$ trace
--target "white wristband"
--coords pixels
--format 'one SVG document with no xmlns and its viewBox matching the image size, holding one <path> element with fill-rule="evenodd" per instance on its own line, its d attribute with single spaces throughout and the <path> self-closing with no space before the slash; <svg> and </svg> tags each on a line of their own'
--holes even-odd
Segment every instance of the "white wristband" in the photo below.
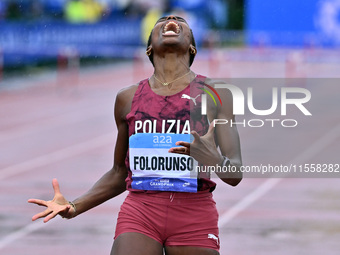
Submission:
<svg viewBox="0 0 340 255">
<path fill-rule="evenodd" d="M 76 213 L 77 209 L 76 211 L 76 206 L 75 205 L 72 201 L 68 201 L 68 202 L 72 207 L 74 211 L 72 217 L 72 218 L 75 217 Z"/>
<path fill-rule="evenodd" d="M 230 164 L 230 161 L 228 157 L 224 156 L 223 155 L 223 159 L 220 165 L 222 167 L 226 166 L 227 168 Z"/>
</svg>

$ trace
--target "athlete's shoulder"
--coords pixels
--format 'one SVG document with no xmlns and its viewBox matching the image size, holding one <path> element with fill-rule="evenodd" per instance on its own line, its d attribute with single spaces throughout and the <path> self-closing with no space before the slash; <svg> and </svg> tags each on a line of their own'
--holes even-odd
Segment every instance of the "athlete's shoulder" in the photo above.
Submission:
<svg viewBox="0 0 340 255">
<path fill-rule="evenodd" d="M 118 91 L 116 98 L 116 102 L 117 102 L 121 104 L 125 104 L 129 102 L 132 102 L 133 98 L 135 93 L 138 88 L 138 84 L 134 84 L 134 85 L 129 86 L 121 89 L 121 90 Z"/>
<path fill-rule="evenodd" d="M 143 86 L 148 80 L 149 79 L 145 79 L 137 83 L 121 89 L 117 94 L 117 99 L 120 98 L 130 98 L 132 100 L 134 95 L 138 89 L 139 86 Z"/>
<path fill-rule="evenodd" d="M 222 101 L 224 107 L 220 107 L 218 110 L 231 112 L 232 111 L 232 107 L 233 97 L 231 92 L 228 86 L 222 86 L 225 85 L 229 85 L 228 82 L 225 81 L 221 79 L 216 79 L 208 78 L 208 76 L 205 80 L 205 84 L 209 85 L 210 87 L 214 88 L 221 100 L 221 103 Z"/>
<path fill-rule="evenodd" d="M 134 95 L 138 87 L 138 84 L 135 84 L 130 86 L 120 89 L 122 90 L 119 90 L 116 97 L 116 101 L 132 101 Z"/>
<path fill-rule="evenodd" d="M 134 85 L 129 86 L 122 89 L 117 93 L 115 104 L 115 115 L 119 115 L 122 117 L 120 118 L 125 118 L 126 114 L 130 111 L 133 98 L 136 91 L 138 87 L 138 84 L 134 84 Z"/>
<path fill-rule="evenodd" d="M 133 84 L 135 85 L 131 85 L 127 87 L 125 87 L 119 90 L 117 94 L 117 98 L 123 97 L 127 97 L 131 94 L 133 95 L 136 91 L 138 87 L 139 84 Z"/>
</svg>

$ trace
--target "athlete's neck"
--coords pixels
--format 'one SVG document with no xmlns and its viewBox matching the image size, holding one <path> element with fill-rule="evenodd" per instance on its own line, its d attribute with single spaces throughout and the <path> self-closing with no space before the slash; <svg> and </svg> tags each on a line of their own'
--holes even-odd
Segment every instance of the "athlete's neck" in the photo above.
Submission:
<svg viewBox="0 0 340 255">
<path fill-rule="evenodd" d="M 184 75 L 190 71 L 189 63 L 189 59 L 185 56 L 178 56 L 177 54 L 173 53 L 169 54 L 169 53 L 163 56 L 154 56 L 154 65 L 155 67 L 154 74 L 157 78 L 163 82 L 170 82 Z M 188 80 L 188 77 L 183 77 L 183 80 Z M 178 82 L 182 82 L 184 81 L 180 81 Z"/>
</svg>

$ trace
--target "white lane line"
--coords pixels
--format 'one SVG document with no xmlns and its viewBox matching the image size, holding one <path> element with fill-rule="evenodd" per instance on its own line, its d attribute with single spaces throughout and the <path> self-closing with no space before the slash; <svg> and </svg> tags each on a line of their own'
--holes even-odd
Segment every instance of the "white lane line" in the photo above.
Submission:
<svg viewBox="0 0 340 255">
<path fill-rule="evenodd" d="M 49 154 L 44 155 L 28 161 L 2 169 L 0 172 L 0 181 L 11 176 L 31 170 L 33 170 L 36 168 L 44 166 L 81 154 L 89 150 L 108 145 L 113 143 L 113 133 L 109 133 L 104 135 L 100 136 L 86 142 L 80 143 L 57 151 Z M 0 250 L 19 239 L 47 225 L 36 222 L 33 222 L 19 229 L 0 239 Z M 51 222 L 57 222 L 59 219 L 55 219 Z"/>
<path fill-rule="evenodd" d="M 26 172 L 30 170 L 48 165 L 62 160 L 79 155 L 90 150 L 106 145 L 113 144 L 114 138 L 113 133 L 114 132 L 110 133 L 97 137 L 91 140 L 74 145 L 42 156 L 14 165 L 4 168 L 0 170 L 0 181 L 20 173 Z"/>
<path fill-rule="evenodd" d="M 219 223 L 220 228 L 227 224 L 233 219 L 240 213 L 264 195 L 279 183 L 279 182 L 285 178 L 270 178 L 265 181 L 257 188 L 249 194 L 220 216 Z M 321 151 L 323 150 L 337 138 L 340 134 L 340 124 L 339 124 L 324 135 L 315 142 L 307 149 L 300 154 L 289 163 L 287 164 L 292 164 L 297 162 L 299 163 L 305 162 L 314 157 Z"/>
<path fill-rule="evenodd" d="M 5 247 L 19 239 L 29 234 L 46 226 L 47 225 L 41 222 L 33 222 L 23 227 L 16 231 L 15 231 L 1 239 L 0 242 L 0 250 L 4 249 Z M 50 222 L 47 224 L 53 224 L 60 221 L 61 219 L 62 218 L 58 218 L 54 219 Z"/>
<path fill-rule="evenodd" d="M 29 123 L 25 123 L 21 125 L 16 125 L 16 127 L 9 129 L 2 130 L 0 134 L 0 142 L 5 142 L 9 140 L 17 139 L 21 137 L 25 137 L 35 133 L 38 133 L 47 130 L 58 128 L 62 126 L 74 124 L 87 120 L 91 120 L 91 118 L 98 117 L 98 112 L 103 112 L 103 107 L 98 107 L 94 108 L 92 107 L 91 109 L 95 115 L 88 115 L 89 111 L 87 107 L 83 107 L 83 108 L 72 111 L 55 116 L 45 117 L 44 116 L 37 120 L 32 121 Z M 75 114 L 75 112 L 80 112 L 80 111 L 88 113 L 86 114 Z"/>
</svg>

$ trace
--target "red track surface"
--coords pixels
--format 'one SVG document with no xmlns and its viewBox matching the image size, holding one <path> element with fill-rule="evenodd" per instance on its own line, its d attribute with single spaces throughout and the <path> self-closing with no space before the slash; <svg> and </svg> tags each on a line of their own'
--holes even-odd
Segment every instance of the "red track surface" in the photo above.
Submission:
<svg viewBox="0 0 340 255">
<path fill-rule="evenodd" d="M 126 193 L 72 220 L 64 220 L 58 217 L 49 223 L 31 222 L 31 216 L 42 209 L 26 203 L 28 198 L 50 199 L 53 193 L 51 183 L 52 177 L 59 180 L 63 194 L 71 200 L 87 190 L 106 171 L 111 168 L 116 129 L 113 117 L 113 106 L 116 93 L 120 89 L 152 74 L 151 63 L 119 64 L 118 65 L 83 69 L 78 73 L 48 74 L 41 77 L 32 76 L 2 81 L 2 85 L 21 87 L 16 90 L 0 91 L 0 253 L 13 255 L 44 254 L 109 254 L 111 247 L 117 213 Z M 338 178 L 285 178 L 281 179 L 267 178 L 245 178 L 238 187 L 232 188 L 218 181 L 218 187 L 214 193 L 221 219 L 220 223 L 221 255 L 240 254 L 245 255 L 262 254 L 337 254 L 340 249 L 340 188 Z M 310 87 L 315 103 L 310 106 L 314 117 L 302 121 L 301 127 L 288 131 L 281 128 L 265 128 L 261 129 L 239 128 L 244 164 L 249 165 L 254 164 L 282 162 L 287 163 L 339 163 L 340 139 L 339 98 L 338 87 L 331 91 L 313 83 Z M 192 68 L 195 72 L 217 77 L 284 77 L 287 71 L 286 62 L 222 61 L 221 57 L 218 63 L 198 59 Z M 338 77 L 339 63 L 306 63 L 293 70 L 303 70 L 304 77 Z M 316 126 L 316 122 L 325 124 Z"/>
</svg>

